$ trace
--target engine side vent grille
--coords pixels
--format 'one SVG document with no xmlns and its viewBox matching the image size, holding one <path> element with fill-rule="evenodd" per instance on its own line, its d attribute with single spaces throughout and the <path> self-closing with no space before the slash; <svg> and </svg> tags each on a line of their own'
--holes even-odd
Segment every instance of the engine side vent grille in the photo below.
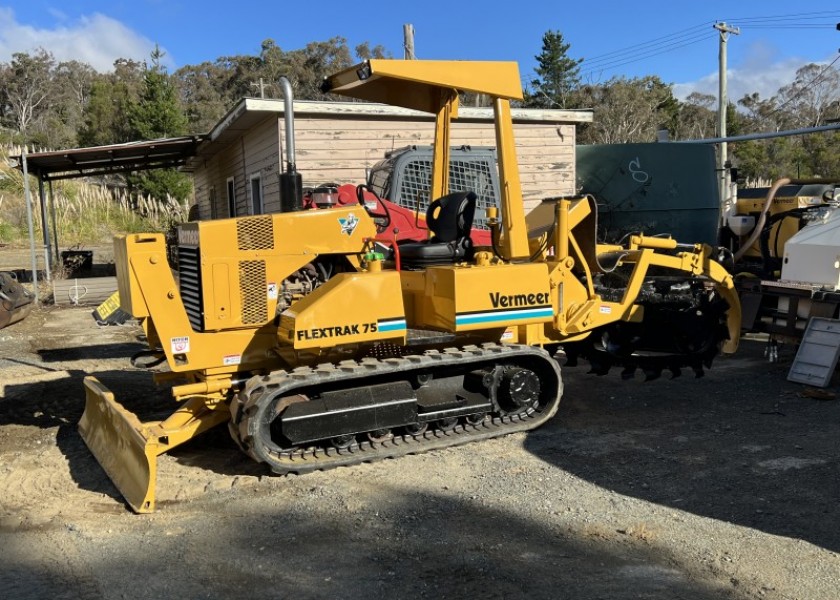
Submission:
<svg viewBox="0 0 840 600">
<path fill-rule="evenodd" d="M 239 266 L 239 275 L 242 311 L 241 321 L 243 325 L 262 324 L 268 321 L 268 312 L 265 261 L 256 260 L 254 261 L 240 261 Z"/>
<path fill-rule="evenodd" d="M 179 292 L 193 330 L 197 332 L 204 331 L 204 321 L 199 248 L 192 246 L 178 246 Z"/>
<path fill-rule="evenodd" d="M 273 220 L 270 215 L 241 218 L 237 220 L 237 241 L 239 250 L 270 250 L 274 249 L 274 241 Z"/>
</svg>

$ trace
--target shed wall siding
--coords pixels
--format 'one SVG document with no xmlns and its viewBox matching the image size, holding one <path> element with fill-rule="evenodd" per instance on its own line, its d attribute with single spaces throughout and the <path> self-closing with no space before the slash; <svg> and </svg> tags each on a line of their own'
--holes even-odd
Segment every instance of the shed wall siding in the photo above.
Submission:
<svg viewBox="0 0 840 600">
<path fill-rule="evenodd" d="M 216 205 L 215 217 L 220 218 L 228 217 L 227 188 L 227 179 L 233 176 L 234 180 L 237 215 L 246 214 L 245 198 L 246 186 L 243 140 L 238 140 L 206 162 L 201 168 L 197 168 L 194 173 L 195 200 L 199 208 L 200 218 L 205 219 L 212 218 L 213 214 L 209 205 L 210 189 L 215 187 Z"/>
<path fill-rule="evenodd" d="M 248 131 L 244 137 L 245 151 L 245 178 L 246 187 L 244 200 L 246 204 L 246 208 L 243 214 L 251 214 L 250 199 L 250 180 L 253 175 L 260 174 L 262 186 L 264 212 L 275 212 L 279 211 L 278 143 L 276 119 L 272 117 L 267 119 L 258 126 Z"/>
<path fill-rule="evenodd" d="M 409 145 L 431 145 L 435 128 L 431 120 L 384 118 L 380 117 L 330 118 L 304 115 L 295 118 L 296 166 L 302 177 L 304 186 L 315 186 L 326 183 L 364 183 L 365 171 L 383 158 L 386 152 Z M 248 181 L 251 174 L 259 172 L 262 178 L 265 210 L 270 213 L 279 210 L 279 172 L 285 168 L 285 153 L 279 149 L 286 143 L 282 116 L 271 115 L 252 128 L 239 139 L 195 170 L 196 201 L 199 205 L 201 218 L 210 218 L 209 188 L 215 186 L 219 216 L 225 216 L 225 180 L 233 175 L 236 179 L 238 214 L 248 214 Z M 536 123 L 514 123 L 514 133 L 526 212 L 545 197 L 575 193 L 575 125 L 552 122 Z M 452 145 L 497 146 L 492 123 L 462 122 L 455 121 L 452 130 Z"/>
</svg>

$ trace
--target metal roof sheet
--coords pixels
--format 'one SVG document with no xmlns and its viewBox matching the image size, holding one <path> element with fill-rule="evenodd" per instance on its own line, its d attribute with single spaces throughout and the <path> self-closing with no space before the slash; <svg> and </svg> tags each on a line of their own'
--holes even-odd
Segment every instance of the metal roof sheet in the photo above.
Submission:
<svg viewBox="0 0 840 600">
<path fill-rule="evenodd" d="M 84 148 L 79 148 L 26 154 L 27 170 L 45 181 L 162 168 L 180 167 L 186 164 L 188 158 L 195 155 L 199 144 L 204 139 L 203 135 L 179 137 Z M 22 156 L 11 157 L 17 161 L 17 168 L 22 168 Z"/>
</svg>

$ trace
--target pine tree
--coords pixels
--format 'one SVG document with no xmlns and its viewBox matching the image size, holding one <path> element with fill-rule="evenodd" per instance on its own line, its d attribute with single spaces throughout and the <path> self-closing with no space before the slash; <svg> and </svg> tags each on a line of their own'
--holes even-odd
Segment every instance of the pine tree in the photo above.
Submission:
<svg viewBox="0 0 840 600">
<path fill-rule="evenodd" d="M 157 45 L 151 54 L 152 64 L 146 67 L 139 101 L 133 104 L 129 113 L 129 124 L 135 139 L 149 140 L 182 135 L 186 132 L 187 120 L 179 105 L 177 91 L 165 69 L 160 62 L 164 54 Z"/>
<path fill-rule="evenodd" d="M 128 121 L 132 139 L 137 140 L 150 140 L 185 135 L 188 120 L 180 105 L 176 89 L 161 62 L 164 54 L 157 45 L 151 55 L 151 66 L 146 66 L 144 77 L 139 99 L 130 106 L 128 113 Z M 160 199 L 165 199 L 167 195 L 183 202 L 192 192 L 189 177 L 173 169 L 159 169 L 136 174 L 127 178 L 129 185 L 134 191 Z"/>
<path fill-rule="evenodd" d="M 542 37 L 542 52 L 535 57 L 538 63 L 535 73 L 538 77 L 531 81 L 529 90 L 526 95 L 526 105 L 531 107 L 552 108 L 573 108 L 573 92 L 580 86 L 580 65 L 583 59 L 573 59 L 568 56 L 568 51 L 572 45 L 564 41 L 562 33 L 549 30 Z"/>
</svg>

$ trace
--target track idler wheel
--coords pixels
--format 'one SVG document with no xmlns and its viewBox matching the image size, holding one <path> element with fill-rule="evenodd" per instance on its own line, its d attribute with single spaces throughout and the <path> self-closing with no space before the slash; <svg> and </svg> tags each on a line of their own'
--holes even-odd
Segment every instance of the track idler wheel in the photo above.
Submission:
<svg viewBox="0 0 840 600">
<path fill-rule="evenodd" d="M 538 401 L 540 392 L 540 379 L 533 371 L 521 367 L 511 366 L 504 368 L 498 387 L 498 403 L 503 409 L 511 413 L 520 412 L 532 406 Z"/>
</svg>

